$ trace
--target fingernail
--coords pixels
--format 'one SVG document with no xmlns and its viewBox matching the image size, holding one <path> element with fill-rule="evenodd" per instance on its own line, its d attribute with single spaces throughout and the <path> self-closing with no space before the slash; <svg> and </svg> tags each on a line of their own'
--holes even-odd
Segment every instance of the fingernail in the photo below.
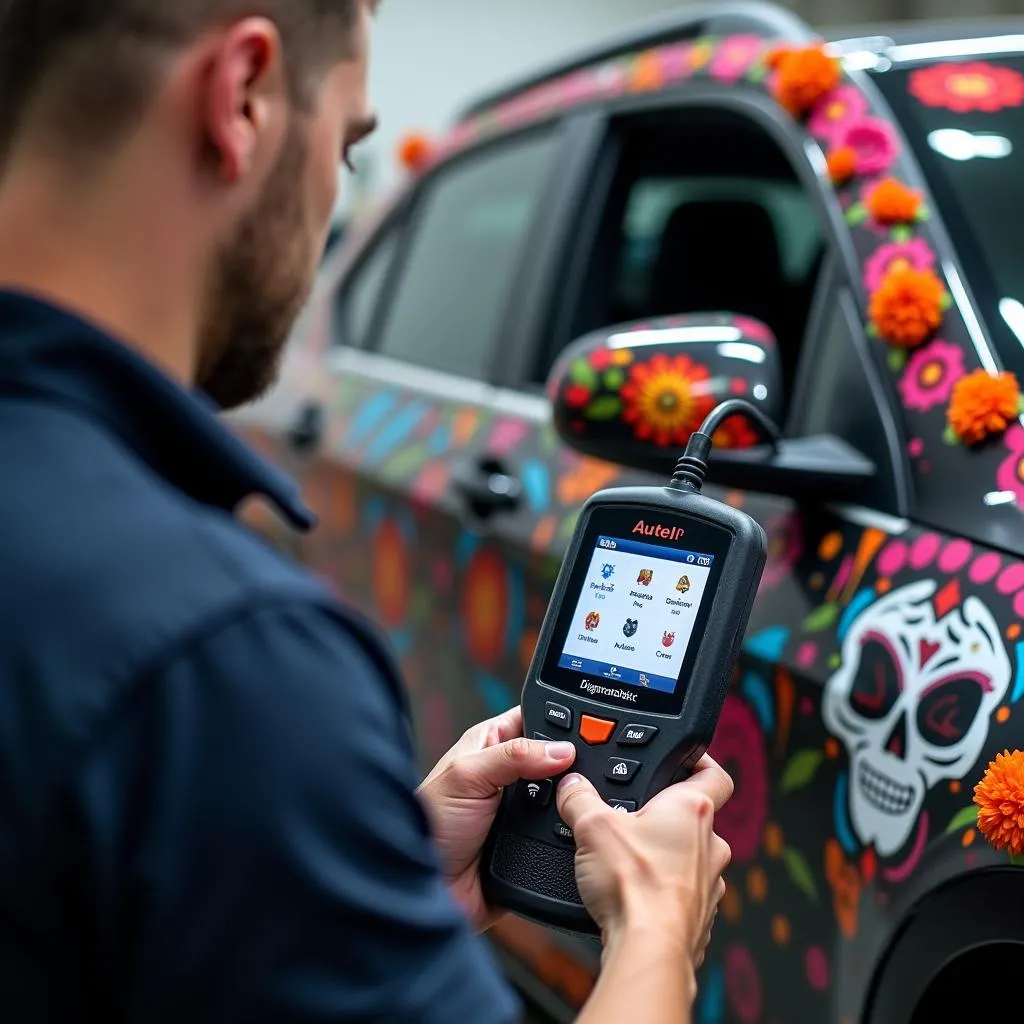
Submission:
<svg viewBox="0 0 1024 1024">
<path fill-rule="evenodd" d="M 568 742 L 551 742 L 546 745 L 545 752 L 550 759 L 560 761 L 568 759 L 574 755 L 575 749 L 572 743 Z"/>
<path fill-rule="evenodd" d="M 560 782 L 558 787 L 560 791 L 564 791 L 574 787 L 582 783 L 584 780 L 582 776 L 574 773 L 565 776 Z"/>
</svg>

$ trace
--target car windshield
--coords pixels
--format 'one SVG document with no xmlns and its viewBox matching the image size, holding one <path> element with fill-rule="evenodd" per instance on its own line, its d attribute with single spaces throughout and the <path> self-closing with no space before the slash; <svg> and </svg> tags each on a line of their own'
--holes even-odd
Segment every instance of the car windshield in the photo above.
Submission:
<svg viewBox="0 0 1024 1024">
<path fill-rule="evenodd" d="M 961 261 L 961 265 L 1004 366 L 1024 380 L 1024 240 L 1014 224 L 1024 206 L 1024 55 L 973 57 L 963 63 L 943 62 L 891 68 L 874 76 L 914 150 Z"/>
</svg>

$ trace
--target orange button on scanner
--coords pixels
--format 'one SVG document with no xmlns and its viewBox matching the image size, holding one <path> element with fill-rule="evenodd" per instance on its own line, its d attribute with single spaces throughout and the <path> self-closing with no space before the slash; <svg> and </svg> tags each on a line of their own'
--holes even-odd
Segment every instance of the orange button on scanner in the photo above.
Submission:
<svg viewBox="0 0 1024 1024">
<path fill-rule="evenodd" d="M 589 744 L 602 744 L 608 742 L 616 726 L 616 722 L 586 715 L 582 715 L 578 734 Z"/>
</svg>

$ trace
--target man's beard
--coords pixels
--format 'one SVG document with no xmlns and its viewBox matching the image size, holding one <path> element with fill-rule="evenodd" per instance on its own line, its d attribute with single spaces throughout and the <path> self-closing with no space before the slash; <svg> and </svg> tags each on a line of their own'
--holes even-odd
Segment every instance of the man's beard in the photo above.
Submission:
<svg viewBox="0 0 1024 1024">
<path fill-rule="evenodd" d="M 231 409 L 260 397 L 274 382 L 286 341 L 311 288 L 315 274 L 314 241 L 308 237 L 303 189 L 308 148 L 298 126 L 293 123 L 278 161 L 257 204 L 244 218 L 235 234 L 218 255 L 201 326 L 197 385 L 223 409 Z"/>
</svg>

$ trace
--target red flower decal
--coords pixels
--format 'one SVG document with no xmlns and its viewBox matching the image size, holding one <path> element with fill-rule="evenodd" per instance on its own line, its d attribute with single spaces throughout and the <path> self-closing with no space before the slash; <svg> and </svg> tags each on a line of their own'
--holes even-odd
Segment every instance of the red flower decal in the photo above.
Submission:
<svg viewBox="0 0 1024 1024">
<path fill-rule="evenodd" d="M 623 419 L 632 425 L 634 433 L 640 440 L 653 440 L 657 445 L 684 444 L 714 406 L 715 402 L 710 392 L 710 374 L 707 368 L 682 355 L 671 358 L 658 354 L 647 362 L 634 364 L 627 382 L 620 391 L 624 404 Z"/>
<path fill-rule="evenodd" d="M 944 108 L 959 113 L 979 111 L 995 112 L 1004 108 L 1024 106 L 1024 75 L 1013 69 L 984 62 L 942 63 L 914 72 L 910 77 L 909 90 L 918 100 L 927 106 Z"/>
</svg>

